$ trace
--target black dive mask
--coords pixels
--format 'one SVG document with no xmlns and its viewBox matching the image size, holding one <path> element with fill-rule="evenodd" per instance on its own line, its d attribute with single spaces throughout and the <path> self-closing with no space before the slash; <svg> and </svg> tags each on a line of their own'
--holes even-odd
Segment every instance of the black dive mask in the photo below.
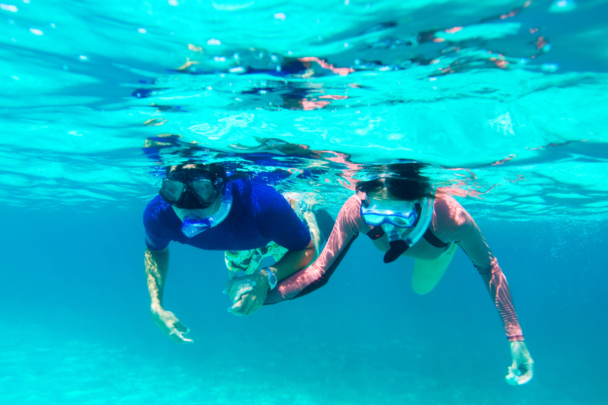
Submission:
<svg viewBox="0 0 608 405">
<path fill-rule="evenodd" d="M 221 192 L 224 182 L 222 178 L 218 177 L 210 171 L 198 169 L 184 169 L 171 172 L 168 177 L 164 179 L 159 193 L 164 200 L 173 206 L 184 209 L 203 209 L 207 208 L 213 204 Z"/>
</svg>

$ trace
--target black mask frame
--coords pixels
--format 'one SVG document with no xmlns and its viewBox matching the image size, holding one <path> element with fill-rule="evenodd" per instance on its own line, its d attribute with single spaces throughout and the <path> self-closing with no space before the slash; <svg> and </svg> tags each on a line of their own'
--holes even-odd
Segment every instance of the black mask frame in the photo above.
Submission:
<svg viewBox="0 0 608 405">
<path fill-rule="evenodd" d="M 212 205 L 220 195 L 223 188 L 224 182 L 223 178 L 217 176 L 216 174 L 206 170 L 196 169 L 187 169 L 183 170 L 177 170 L 169 173 L 167 178 L 163 179 L 163 183 L 159 192 L 160 196 L 168 203 L 179 208 L 193 209 L 198 208 L 206 208 Z M 211 200 L 207 200 L 198 193 L 195 186 L 197 182 L 210 182 L 215 192 L 215 196 Z M 198 204 L 189 203 L 185 206 L 181 206 L 188 194 L 194 196 Z M 170 191 L 171 188 L 177 188 L 176 190 Z"/>
</svg>

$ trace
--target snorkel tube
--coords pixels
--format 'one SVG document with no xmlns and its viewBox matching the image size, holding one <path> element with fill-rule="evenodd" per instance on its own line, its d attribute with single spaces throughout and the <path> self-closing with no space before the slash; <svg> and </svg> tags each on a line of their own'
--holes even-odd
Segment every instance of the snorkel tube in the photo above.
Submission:
<svg viewBox="0 0 608 405">
<path fill-rule="evenodd" d="M 389 230 L 385 230 L 389 236 L 390 248 L 384 256 L 384 263 L 390 263 L 394 261 L 417 242 L 419 241 L 426 231 L 432 219 L 434 204 L 434 198 L 428 198 L 421 201 L 421 213 L 417 223 L 412 231 L 403 240 L 400 230 L 391 225 Z"/>
<path fill-rule="evenodd" d="M 225 187 L 223 193 L 220 207 L 214 215 L 202 219 L 196 216 L 186 216 L 183 221 L 182 232 L 186 237 L 191 238 L 207 230 L 216 226 L 226 219 L 231 209 L 233 198 L 232 200 L 231 182 L 228 182 Z"/>
</svg>

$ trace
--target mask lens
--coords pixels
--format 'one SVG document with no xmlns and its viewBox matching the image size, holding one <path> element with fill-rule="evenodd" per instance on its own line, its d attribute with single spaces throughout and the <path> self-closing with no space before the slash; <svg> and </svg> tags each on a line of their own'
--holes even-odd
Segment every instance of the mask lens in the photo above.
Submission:
<svg viewBox="0 0 608 405">
<path fill-rule="evenodd" d="M 213 187 L 212 181 L 205 179 L 202 180 L 198 180 L 191 183 L 192 190 L 201 202 L 211 202 L 215 200 L 218 195 L 216 191 Z"/>
<path fill-rule="evenodd" d="M 183 194 L 185 188 L 185 184 L 180 181 L 168 179 L 164 179 L 163 182 L 162 187 L 160 191 L 161 196 L 168 202 L 176 202 L 180 199 Z"/>
<path fill-rule="evenodd" d="M 393 226 L 400 228 L 408 228 L 413 226 L 416 222 L 417 216 L 410 205 L 404 206 L 406 204 L 401 204 L 403 209 L 398 211 L 397 210 L 385 209 L 376 205 L 368 208 L 361 206 L 361 214 L 365 222 L 369 225 L 376 226 L 384 224 L 390 224 Z"/>
<path fill-rule="evenodd" d="M 363 217 L 365 221 L 368 225 L 371 225 L 376 226 L 382 224 L 385 218 L 385 216 L 378 215 L 372 214 L 364 214 Z"/>
<path fill-rule="evenodd" d="M 394 216 L 393 216 L 389 218 L 391 219 L 390 220 L 395 226 L 403 228 L 404 227 L 409 227 L 411 226 L 411 222 L 409 219 L 411 218 L 406 218 Z"/>
</svg>

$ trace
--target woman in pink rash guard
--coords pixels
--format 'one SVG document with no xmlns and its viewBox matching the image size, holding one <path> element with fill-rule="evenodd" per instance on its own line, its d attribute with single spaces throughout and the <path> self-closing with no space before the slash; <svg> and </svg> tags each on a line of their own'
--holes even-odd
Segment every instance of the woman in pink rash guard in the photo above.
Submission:
<svg viewBox="0 0 608 405">
<path fill-rule="evenodd" d="M 508 283 L 497 261 L 472 217 L 455 199 L 438 191 L 434 196 L 430 185 L 418 173 L 418 169 L 409 170 L 409 179 L 392 177 L 388 177 L 361 183 L 357 188 L 357 194 L 349 198 L 342 207 L 325 247 L 315 262 L 307 268 L 280 282 L 273 290 L 269 291 L 265 304 L 273 304 L 305 295 L 325 285 L 359 233 L 363 233 L 369 236 L 380 251 L 387 252 L 385 263 L 402 256 L 429 261 L 438 258 L 455 243 L 459 245 L 473 262 L 489 292 L 502 320 L 509 343 L 513 361 L 506 379 L 509 384 L 518 385 L 528 382 L 533 376 L 533 361 L 526 347 L 515 309 L 513 305 Z M 371 203 L 377 202 L 385 205 L 396 204 L 403 201 L 422 201 L 426 195 L 433 199 L 432 212 L 427 215 L 429 224 L 422 237 L 410 246 L 395 253 L 387 235 L 381 226 L 370 226 L 362 213 L 362 204 L 367 207 Z M 415 227 L 403 231 L 404 239 L 408 232 L 415 233 Z M 419 179 L 412 180 L 412 173 Z M 420 214 L 418 221 L 422 223 Z M 386 259 L 392 254 L 393 258 Z"/>
</svg>

